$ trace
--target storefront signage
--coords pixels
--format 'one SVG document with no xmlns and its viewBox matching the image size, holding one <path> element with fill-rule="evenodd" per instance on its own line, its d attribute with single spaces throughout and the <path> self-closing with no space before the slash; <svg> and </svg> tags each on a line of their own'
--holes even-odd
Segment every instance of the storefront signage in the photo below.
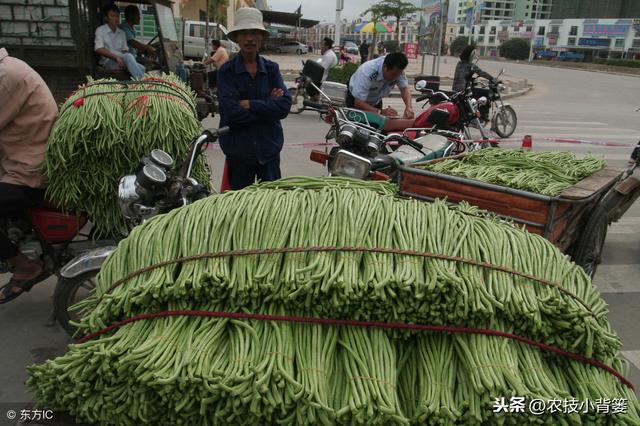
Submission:
<svg viewBox="0 0 640 426">
<path fill-rule="evenodd" d="M 590 36 L 603 36 L 612 37 L 625 36 L 629 28 L 629 25 L 608 25 L 592 24 L 588 24 L 583 26 L 583 35 Z"/>
<path fill-rule="evenodd" d="M 603 47 L 609 47 L 611 42 L 610 39 L 596 38 L 579 38 L 578 45 L 580 46 Z"/>
<path fill-rule="evenodd" d="M 418 43 L 405 43 L 404 48 L 404 52 L 407 57 L 411 59 L 416 59 L 418 56 Z"/>
</svg>

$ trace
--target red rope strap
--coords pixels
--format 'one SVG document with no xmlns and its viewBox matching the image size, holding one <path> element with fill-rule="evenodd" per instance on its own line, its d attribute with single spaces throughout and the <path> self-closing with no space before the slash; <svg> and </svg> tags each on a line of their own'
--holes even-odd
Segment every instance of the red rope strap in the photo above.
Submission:
<svg viewBox="0 0 640 426">
<path fill-rule="evenodd" d="M 585 308 L 593 317 L 598 319 L 586 303 L 577 296 L 557 283 L 517 271 L 509 268 L 475 260 L 454 256 L 409 250 L 386 248 L 348 247 L 326 246 L 318 247 L 291 247 L 264 249 L 236 250 L 213 253 L 207 253 L 182 257 L 157 263 L 132 272 L 117 281 L 101 295 L 98 303 L 102 300 L 102 296 L 109 293 L 119 286 L 137 276 L 150 271 L 173 264 L 190 262 L 208 258 L 221 258 L 226 257 L 293 253 L 316 252 L 358 252 L 392 254 L 438 259 L 463 263 L 506 273 L 548 286 L 554 287 L 575 300 Z"/>
<path fill-rule="evenodd" d="M 262 314 L 202 311 L 196 310 L 172 310 L 153 313 L 143 314 L 114 323 L 79 340 L 79 343 L 84 343 L 130 323 L 149 319 L 179 316 L 205 317 L 285 322 L 339 326 L 349 326 L 373 328 L 412 330 L 485 335 L 503 337 L 545 350 L 552 353 L 604 370 L 614 376 L 623 384 L 634 390 L 633 384 L 613 368 L 597 360 L 575 353 L 569 352 L 553 346 L 548 345 L 514 334 L 498 330 L 451 326 L 396 323 L 332 319 Z"/>
</svg>

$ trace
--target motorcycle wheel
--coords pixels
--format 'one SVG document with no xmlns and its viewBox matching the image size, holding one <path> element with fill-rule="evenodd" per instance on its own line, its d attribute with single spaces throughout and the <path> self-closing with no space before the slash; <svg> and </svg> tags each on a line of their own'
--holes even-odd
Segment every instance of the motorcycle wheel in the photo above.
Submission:
<svg viewBox="0 0 640 426">
<path fill-rule="evenodd" d="M 297 88 L 288 88 L 288 92 L 292 99 L 292 105 L 291 103 L 290 113 L 297 114 L 301 113 L 304 109 L 303 100 L 304 102 L 304 97 Z"/>
<path fill-rule="evenodd" d="M 58 290 L 54 296 L 54 313 L 59 323 L 69 335 L 77 339 L 82 336 L 76 334 L 77 328 L 71 324 L 71 321 L 77 322 L 81 317 L 81 312 L 77 311 L 71 311 L 70 308 L 77 303 L 87 297 L 96 285 L 96 276 L 100 270 L 92 270 L 84 273 L 70 279 L 61 278 L 58 284 Z"/>
<path fill-rule="evenodd" d="M 512 107 L 507 105 L 500 108 L 496 114 L 493 120 L 492 125 L 492 130 L 496 132 L 501 138 L 507 138 L 511 136 L 514 132 L 516 128 L 517 124 L 517 117 L 515 111 Z"/>
</svg>

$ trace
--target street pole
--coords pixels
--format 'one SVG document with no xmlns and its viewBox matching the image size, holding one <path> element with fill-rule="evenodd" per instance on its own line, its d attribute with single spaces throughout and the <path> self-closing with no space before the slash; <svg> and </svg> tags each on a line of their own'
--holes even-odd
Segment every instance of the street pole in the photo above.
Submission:
<svg viewBox="0 0 640 426">
<path fill-rule="evenodd" d="M 210 18 L 209 13 L 209 0 L 206 0 L 206 12 L 205 33 L 205 46 L 203 54 L 203 60 L 207 58 L 208 56 L 207 51 L 208 53 L 209 45 L 209 22 Z"/>
<path fill-rule="evenodd" d="M 532 36 L 530 40 L 529 62 L 532 62 L 533 58 L 533 47 L 534 41 L 536 37 L 536 19 L 538 15 L 540 5 L 539 0 L 535 0 L 536 10 L 534 17 L 534 22 L 532 28 Z"/>
<path fill-rule="evenodd" d="M 440 12 L 439 29 L 437 49 L 437 61 L 436 70 L 434 75 L 439 75 L 439 71 L 441 52 L 444 23 L 443 22 L 443 13 L 444 9 L 443 0 L 440 0 Z M 434 60 L 435 62 L 435 57 Z"/>
<path fill-rule="evenodd" d="M 339 47 L 340 45 L 341 47 L 340 37 L 341 39 L 341 11 L 343 8 L 343 0 L 336 0 L 336 11 L 335 32 L 335 41 Z"/>
</svg>

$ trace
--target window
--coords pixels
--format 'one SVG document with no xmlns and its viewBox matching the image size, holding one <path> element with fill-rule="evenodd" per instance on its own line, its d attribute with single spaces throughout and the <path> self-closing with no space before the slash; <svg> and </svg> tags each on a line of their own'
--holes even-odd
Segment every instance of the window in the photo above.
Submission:
<svg viewBox="0 0 640 426">
<path fill-rule="evenodd" d="M 207 17 L 207 15 L 205 11 L 203 10 L 199 10 L 199 20 L 202 21 L 206 21 Z"/>
<path fill-rule="evenodd" d="M 539 27 L 538 30 L 537 35 L 544 36 L 545 34 L 545 27 Z"/>
<path fill-rule="evenodd" d="M 471 30 L 471 34 L 475 34 L 475 27 L 472 27 Z"/>
<path fill-rule="evenodd" d="M 204 33 L 205 33 L 204 29 L 204 25 L 191 25 L 189 32 L 190 37 L 204 37 Z"/>
<path fill-rule="evenodd" d="M 640 29 L 639 29 L 635 31 L 635 36 L 636 38 L 640 38 Z"/>
<path fill-rule="evenodd" d="M 570 35 L 573 36 L 577 36 L 578 32 L 578 27 L 576 26 L 572 26 L 570 30 Z"/>
<path fill-rule="evenodd" d="M 489 38 L 489 42 L 490 44 L 494 44 L 495 42 L 495 36 L 490 36 Z"/>
<path fill-rule="evenodd" d="M 531 26 L 527 26 L 526 28 L 526 32 L 531 32 L 533 31 L 533 27 Z"/>
<path fill-rule="evenodd" d="M 484 35 L 485 33 L 485 28 L 486 27 L 482 26 L 480 28 L 479 34 Z"/>
<path fill-rule="evenodd" d="M 633 42 L 632 47 L 640 47 L 640 39 L 634 39 Z"/>
<path fill-rule="evenodd" d="M 496 33 L 496 27 L 494 26 L 492 26 L 490 30 L 490 34 L 493 35 L 497 34 Z"/>
<path fill-rule="evenodd" d="M 483 36 L 479 36 L 478 38 L 478 42 L 480 43 L 484 43 L 485 37 Z"/>
<path fill-rule="evenodd" d="M 525 17 L 529 17 L 529 14 L 527 13 L 525 13 Z"/>
<path fill-rule="evenodd" d="M 566 43 L 570 46 L 575 46 L 576 42 L 576 39 L 574 38 L 568 38 L 568 43 Z"/>
<path fill-rule="evenodd" d="M 555 34 L 558 34 L 559 32 L 559 26 L 552 26 L 551 28 L 551 32 Z M 577 31 L 577 26 L 576 29 Z"/>
<path fill-rule="evenodd" d="M 460 34 L 464 34 L 464 27 L 461 26 L 459 29 L 458 33 Z"/>
<path fill-rule="evenodd" d="M 503 32 L 507 32 L 508 30 L 508 26 L 502 26 L 502 30 Z"/>
<path fill-rule="evenodd" d="M 615 47 L 618 48 L 623 48 L 625 43 L 625 39 L 616 39 L 615 42 Z"/>
</svg>

